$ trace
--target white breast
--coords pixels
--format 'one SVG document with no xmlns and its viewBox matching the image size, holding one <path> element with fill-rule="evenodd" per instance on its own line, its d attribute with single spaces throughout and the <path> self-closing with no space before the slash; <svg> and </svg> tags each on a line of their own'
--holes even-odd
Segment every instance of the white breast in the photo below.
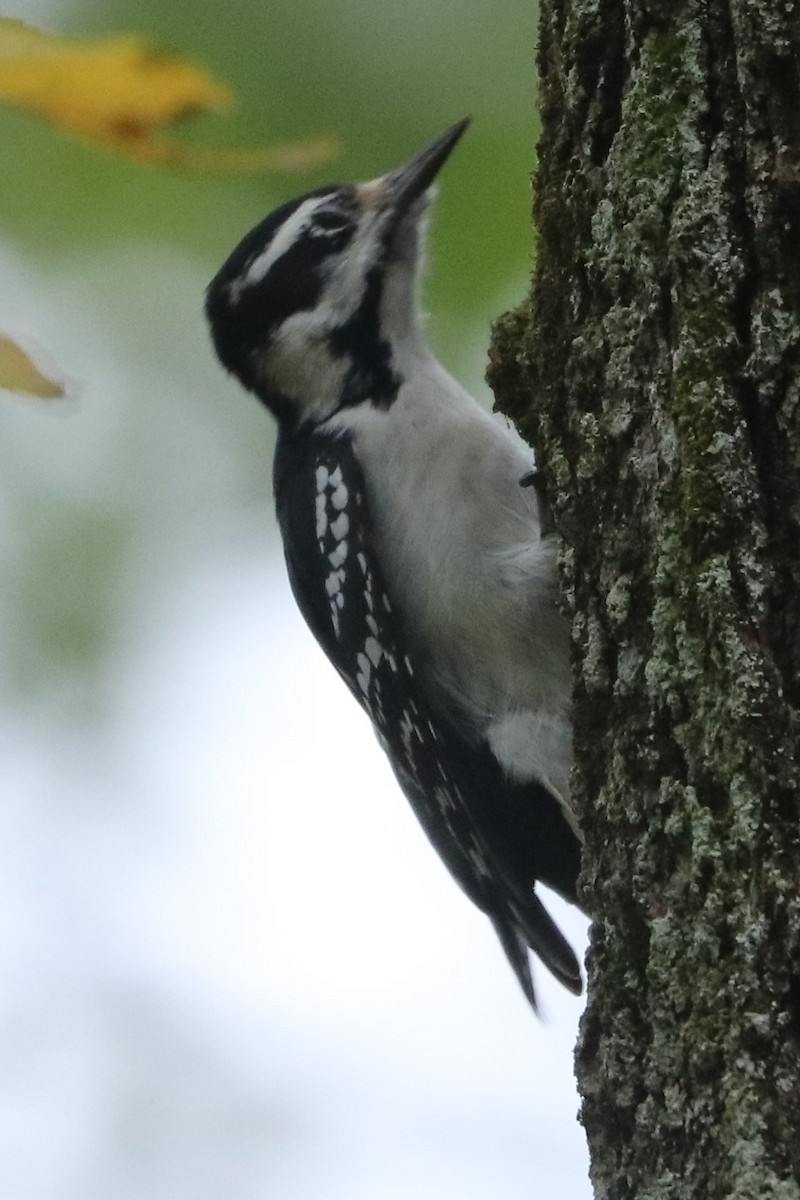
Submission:
<svg viewBox="0 0 800 1200">
<path fill-rule="evenodd" d="M 421 669 L 433 703 L 451 714 L 455 703 L 466 724 L 485 735 L 510 774 L 519 778 L 540 777 L 566 798 L 571 757 L 567 626 L 555 606 L 555 563 L 552 542 L 541 540 L 536 494 L 519 483 L 531 467 L 530 455 L 449 376 L 431 355 L 417 361 L 388 412 L 377 412 L 367 404 L 333 420 L 351 431 L 365 474 L 381 563 L 389 593 L 402 620 L 411 655 Z"/>
</svg>

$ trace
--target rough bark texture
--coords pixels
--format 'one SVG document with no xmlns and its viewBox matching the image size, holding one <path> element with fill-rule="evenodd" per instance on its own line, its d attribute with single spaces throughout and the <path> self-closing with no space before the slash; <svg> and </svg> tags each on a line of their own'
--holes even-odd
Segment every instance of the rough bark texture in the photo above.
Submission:
<svg viewBox="0 0 800 1200">
<path fill-rule="evenodd" d="M 491 377 L 500 405 L 535 446 L 561 538 L 565 604 L 572 619 L 575 665 L 576 785 L 586 839 L 583 890 L 594 924 L 589 963 L 589 1000 L 576 1059 L 598 1198 L 796 1200 L 800 1195 L 800 187 L 800 6 L 789 0 L 672 0 L 671 4 L 598 0 L 541 0 L 540 55 L 542 130 L 535 200 L 538 252 L 531 307 L 506 317 L 495 330 Z"/>
</svg>

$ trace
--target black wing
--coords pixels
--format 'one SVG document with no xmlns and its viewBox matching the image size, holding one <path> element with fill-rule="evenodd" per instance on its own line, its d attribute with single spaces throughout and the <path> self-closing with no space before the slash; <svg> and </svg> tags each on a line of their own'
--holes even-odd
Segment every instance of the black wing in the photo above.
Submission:
<svg viewBox="0 0 800 1200">
<path fill-rule="evenodd" d="M 543 879 L 572 900 L 579 866 L 579 847 L 554 798 L 539 784 L 509 785 L 487 746 L 475 747 L 431 712 L 404 645 L 400 625 L 392 608 L 371 542 L 371 526 L 363 476 L 349 439 L 312 433 L 289 436 L 281 432 L 275 458 L 275 499 L 291 586 L 301 612 L 321 646 L 371 720 L 403 790 L 436 850 L 467 895 L 489 916 L 527 997 L 536 1006 L 526 947 L 530 946 L 570 991 L 581 992 L 581 977 L 575 955 L 534 893 L 535 879 Z"/>
</svg>

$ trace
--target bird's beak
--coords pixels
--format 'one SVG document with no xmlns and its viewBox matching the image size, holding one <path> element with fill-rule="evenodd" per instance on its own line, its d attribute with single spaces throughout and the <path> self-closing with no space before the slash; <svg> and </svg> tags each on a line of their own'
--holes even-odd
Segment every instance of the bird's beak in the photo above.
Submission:
<svg viewBox="0 0 800 1200">
<path fill-rule="evenodd" d="M 428 189 L 470 123 L 470 118 L 465 118 L 448 129 L 404 164 L 381 177 L 361 186 L 362 199 L 367 205 L 382 209 L 389 208 L 400 214 Z"/>
</svg>

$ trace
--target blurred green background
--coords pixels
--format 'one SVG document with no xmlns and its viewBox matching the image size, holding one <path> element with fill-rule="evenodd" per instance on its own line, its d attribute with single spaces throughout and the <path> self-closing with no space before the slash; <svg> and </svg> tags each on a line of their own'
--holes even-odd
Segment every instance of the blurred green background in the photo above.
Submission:
<svg viewBox="0 0 800 1200">
<path fill-rule="evenodd" d="M 245 144 L 292 140 L 330 131 L 342 140 L 340 159 L 311 173 L 248 178 L 187 176 L 116 157 L 63 136 L 32 116 L 0 109 L 0 221 L 7 258 L 6 321 L 39 337 L 82 387 L 81 416 L 59 424 L 5 405 L 0 453 L 10 535 L 3 588 L 6 676 L 20 688 L 52 689 L 54 676 L 68 671 L 77 690 L 101 663 L 120 620 L 119 594 L 138 587 L 131 548 L 141 555 L 150 530 L 203 525 L 209 512 L 222 527 L 206 536 L 227 536 L 238 507 L 265 504 L 270 426 L 255 404 L 223 379 L 208 350 L 201 313 L 203 286 L 244 231 L 279 201 L 329 179 L 369 178 L 393 165 L 463 114 L 472 114 L 474 125 L 446 170 L 435 216 L 430 277 L 425 298 L 434 348 L 470 387 L 481 389 L 490 318 L 522 296 L 531 247 L 529 181 L 535 139 L 534 84 L 535 10 L 520 0 L 449 3 L 415 0 L 399 5 L 342 0 L 288 3 L 206 0 L 189 3 L 31 3 L 5 11 L 74 35 L 138 31 L 206 66 L 233 88 L 238 103 L 231 115 L 201 119 L 182 133 L 188 140 Z"/>
<path fill-rule="evenodd" d="M 589 1193 L 570 1060 L 580 1006 L 537 972 L 547 1023 L 532 1018 L 486 922 L 460 895 L 419 832 L 363 720 L 301 626 L 287 593 L 271 502 L 272 421 L 219 370 L 201 316 L 205 285 L 242 234 L 275 205 L 326 180 L 370 178 L 394 165 L 466 113 L 474 123 L 443 172 L 432 228 L 425 302 L 434 349 L 466 386 L 492 403 L 482 380 L 491 319 L 525 295 L 531 256 L 530 181 L 535 141 L 535 6 L 525 0 L 413 0 L 393 5 L 362 0 L 26 2 L 3 11 L 73 36 L 134 31 L 203 64 L 233 88 L 238 104 L 231 116 L 205 118 L 182 134 L 198 144 L 253 144 L 335 133 L 344 149 L 335 164 L 307 174 L 211 178 L 159 170 L 79 144 L 22 113 L 0 110 L 0 250 L 4 330 L 33 335 L 76 382 L 77 403 L 55 406 L 0 397 L 0 972 L 1 1157 L 8 1193 L 26 1200 L 339 1200 L 585 1198 Z M 578 946 L 586 930 L 577 915 L 558 913 Z"/>
</svg>

